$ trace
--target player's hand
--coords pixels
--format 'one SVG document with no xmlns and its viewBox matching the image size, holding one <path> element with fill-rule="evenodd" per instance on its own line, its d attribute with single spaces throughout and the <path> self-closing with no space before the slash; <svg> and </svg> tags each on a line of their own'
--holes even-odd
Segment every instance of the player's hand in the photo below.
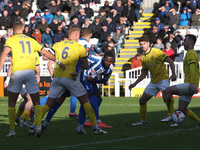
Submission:
<svg viewBox="0 0 200 150">
<path fill-rule="evenodd" d="M 5 90 L 8 86 L 5 82 L 4 84 L 4 88 Z"/>
<path fill-rule="evenodd" d="M 66 66 L 61 62 L 60 61 L 59 66 L 63 71 L 66 69 Z"/>
<path fill-rule="evenodd" d="M 130 84 L 129 86 L 129 90 L 130 90 L 137 85 L 133 83 L 134 84 Z"/>
<path fill-rule="evenodd" d="M 176 81 L 177 77 L 176 79 L 176 75 L 173 75 L 170 77 L 171 81 Z"/>
<path fill-rule="evenodd" d="M 90 76 L 88 76 L 86 77 L 87 81 L 88 81 L 92 83 L 94 83 L 95 82 L 93 78 Z"/>
<path fill-rule="evenodd" d="M 197 92 L 197 87 L 194 83 L 190 83 L 191 92 L 193 93 L 197 93 L 198 91 Z"/>
<path fill-rule="evenodd" d="M 74 78 L 75 77 L 78 75 L 78 72 L 74 71 L 76 72 L 72 72 L 71 74 Z"/>
</svg>

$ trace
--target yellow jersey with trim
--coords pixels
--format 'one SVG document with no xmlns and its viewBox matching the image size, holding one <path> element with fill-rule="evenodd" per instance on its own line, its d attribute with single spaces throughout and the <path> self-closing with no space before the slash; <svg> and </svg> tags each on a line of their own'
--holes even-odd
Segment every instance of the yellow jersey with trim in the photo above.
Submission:
<svg viewBox="0 0 200 150">
<path fill-rule="evenodd" d="M 7 39 L 5 44 L 4 47 L 9 47 L 11 48 L 12 60 L 12 73 L 16 71 L 23 70 L 27 70 L 31 69 L 35 71 L 36 71 L 36 65 L 35 56 L 35 52 L 40 52 L 42 48 L 42 47 L 37 41 L 30 37 L 23 34 L 17 34 Z"/>
<path fill-rule="evenodd" d="M 160 82 L 160 81 L 165 79 L 169 79 L 169 77 L 167 73 L 166 67 L 164 63 L 164 61 L 168 56 L 163 52 L 159 49 L 153 48 L 151 48 L 150 52 L 147 54 L 143 54 L 141 58 L 142 66 L 143 69 L 148 69 L 150 71 L 151 75 L 151 81 L 152 83 L 156 83 Z"/>
<path fill-rule="evenodd" d="M 195 70 L 194 84 L 198 87 L 199 85 L 199 65 L 198 54 L 194 51 L 196 50 L 192 49 L 188 51 L 187 51 L 186 55 L 184 59 L 184 72 L 185 76 L 184 83 L 191 83 L 190 80 L 190 70 L 189 65 L 193 63 L 196 65 Z"/>
<path fill-rule="evenodd" d="M 40 65 L 39 64 L 39 56 L 38 52 L 35 52 L 35 58 L 36 66 Z"/>
<path fill-rule="evenodd" d="M 84 47 L 85 46 L 80 45 L 80 44 L 73 40 L 66 40 L 57 43 L 53 45 L 52 49 L 55 51 L 55 55 L 57 59 L 61 62 L 66 65 L 66 69 L 63 71 L 56 62 L 55 64 L 54 73 L 54 77 L 67 77 L 72 78 L 71 73 L 75 71 L 76 71 L 76 66 L 80 58 L 86 57 L 86 51 Z"/>
</svg>

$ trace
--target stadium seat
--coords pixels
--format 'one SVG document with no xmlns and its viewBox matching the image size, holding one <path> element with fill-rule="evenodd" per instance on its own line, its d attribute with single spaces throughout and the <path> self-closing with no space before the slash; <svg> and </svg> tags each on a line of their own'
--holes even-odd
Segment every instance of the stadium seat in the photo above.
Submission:
<svg viewBox="0 0 200 150">
<path fill-rule="evenodd" d="M 66 13 L 62 12 L 61 14 L 65 17 L 65 21 L 69 21 L 70 17 L 69 18 L 69 13 Z"/>
<path fill-rule="evenodd" d="M 98 43 L 99 39 L 95 38 L 91 38 L 89 43 L 92 45 L 96 45 Z"/>
<path fill-rule="evenodd" d="M 196 43 L 194 47 L 195 50 L 200 51 L 200 37 L 198 37 Z"/>
<path fill-rule="evenodd" d="M 187 31 L 191 32 L 189 33 L 196 36 L 197 38 L 198 34 L 198 30 L 196 29 L 188 29 Z"/>
<path fill-rule="evenodd" d="M 0 30 L 0 36 L 2 36 L 6 34 L 8 32 L 5 30 Z"/>
</svg>

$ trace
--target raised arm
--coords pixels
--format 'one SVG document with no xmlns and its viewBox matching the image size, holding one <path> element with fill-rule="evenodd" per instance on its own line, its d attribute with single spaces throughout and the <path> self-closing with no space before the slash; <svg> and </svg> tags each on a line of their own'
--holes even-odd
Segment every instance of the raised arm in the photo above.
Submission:
<svg viewBox="0 0 200 150">
<path fill-rule="evenodd" d="M 167 57 L 165 60 L 165 62 L 168 62 L 170 66 L 172 73 L 171 77 L 169 78 L 173 81 L 176 81 L 175 66 L 174 63 L 171 58 Z"/>
</svg>

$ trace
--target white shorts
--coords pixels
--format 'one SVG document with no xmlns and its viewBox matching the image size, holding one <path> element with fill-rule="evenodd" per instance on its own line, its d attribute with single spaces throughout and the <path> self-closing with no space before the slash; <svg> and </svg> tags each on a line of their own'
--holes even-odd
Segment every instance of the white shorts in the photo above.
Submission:
<svg viewBox="0 0 200 150">
<path fill-rule="evenodd" d="M 160 90 L 162 92 L 164 90 L 168 87 L 169 87 L 170 81 L 168 79 L 164 79 L 164 80 L 159 81 L 161 82 L 156 83 L 152 83 L 150 82 L 147 86 L 144 91 L 144 93 L 148 94 L 150 96 L 154 96 L 155 97 L 158 93 Z"/>
<path fill-rule="evenodd" d="M 71 78 L 67 78 L 63 77 L 59 78 L 60 77 L 55 77 L 52 82 L 49 90 L 49 94 L 48 96 L 52 98 L 57 98 L 59 97 L 64 93 L 66 89 L 70 92 L 71 96 L 78 97 L 82 96 L 82 95 L 86 94 L 86 91 L 84 87 L 79 80 L 75 80 Z"/>
<path fill-rule="evenodd" d="M 8 91 L 10 91 L 14 93 L 20 93 L 22 89 L 23 84 L 25 85 L 26 89 L 29 94 L 34 94 L 38 92 L 39 92 L 39 86 L 37 82 L 36 75 L 34 70 L 19 70 L 21 71 L 17 71 L 13 73 L 12 73 L 8 86 Z"/>
<path fill-rule="evenodd" d="M 190 83 L 185 83 L 181 84 L 177 84 L 176 87 L 178 88 L 180 97 L 178 98 L 184 101 L 189 102 L 191 101 L 193 95 L 197 93 L 198 93 L 198 86 L 196 90 L 197 91 L 192 90 L 190 86 Z"/>
</svg>

